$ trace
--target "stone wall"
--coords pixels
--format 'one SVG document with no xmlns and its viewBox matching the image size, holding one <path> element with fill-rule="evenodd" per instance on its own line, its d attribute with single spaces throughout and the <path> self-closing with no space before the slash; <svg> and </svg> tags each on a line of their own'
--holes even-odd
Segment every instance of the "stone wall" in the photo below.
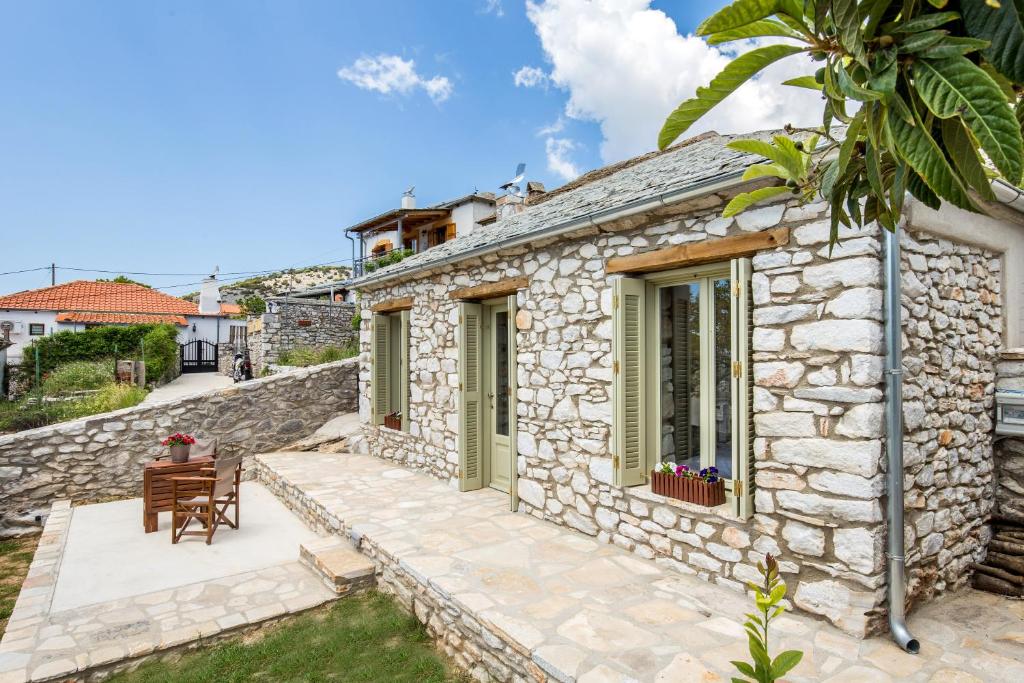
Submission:
<svg viewBox="0 0 1024 683">
<path fill-rule="evenodd" d="M 993 508 L 993 431 L 995 364 L 1002 344 L 1001 261 L 996 253 L 906 230 L 901 237 L 902 253 L 904 356 L 904 451 L 908 595 L 913 603 L 967 583 L 970 562 L 981 561 L 991 533 L 986 521 Z"/>
<path fill-rule="evenodd" d="M 331 346 L 345 347 L 357 341 L 358 333 L 351 325 L 355 312 L 355 305 L 348 302 L 333 302 L 299 298 L 277 297 L 267 300 L 268 312 L 261 315 L 262 325 L 260 332 L 251 335 L 247 342 L 255 376 L 259 376 L 266 364 L 276 364 L 281 352 L 299 347 L 316 348 Z"/>
<path fill-rule="evenodd" d="M 355 410 L 357 402 L 357 364 L 353 359 L 297 370 L 215 391 L 160 403 L 154 403 L 0 437 L 0 537 L 30 531 L 39 527 L 35 517 L 43 515 L 54 500 L 65 498 L 80 501 L 141 495 L 142 464 L 167 451 L 159 442 L 167 433 L 180 432 L 220 439 L 220 453 L 250 455 L 284 446 L 313 431 L 336 414 Z"/>
<path fill-rule="evenodd" d="M 884 623 L 883 331 L 881 247 L 877 226 L 841 231 L 842 243 L 830 252 L 826 205 L 775 204 L 749 211 L 733 219 L 720 217 L 722 197 L 712 195 L 692 202 L 477 259 L 363 293 L 360 384 L 362 420 L 369 421 L 369 307 L 383 299 L 414 297 L 410 326 L 410 421 L 408 434 L 366 424 L 366 437 L 372 452 L 457 483 L 457 307 L 448 294 L 453 289 L 523 274 L 530 284 L 518 293 L 517 341 L 518 489 L 521 511 L 575 529 L 685 573 L 741 590 L 767 552 L 780 556 L 793 604 L 860 636 Z M 778 227 L 791 227 L 790 244 L 753 256 L 753 361 L 756 480 L 755 515 L 749 521 L 657 496 L 646 487 L 612 486 L 612 281 L 604 271 L 606 258 Z M 975 509 L 966 500 L 950 523 L 950 558 L 969 554 L 954 537 L 973 534 Z M 968 249 L 970 275 L 998 295 L 997 259 Z M 986 330 L 971 329 L 982 346 L 998 348 L 999 313 L 994 299 L 974 320 Z M 965 421 L 953 416 L 954 406 L 935 405 L 950 414 L 942 424 L 985 426 L 982 412 Z M 978 457 L 991 442 L 980 437 L 949 458 Z M 972 370 L 964 389 L 979 383 L 992 394 L 981 367 Z M 943 485 L 935 500 L 968 496 L 967 492 Z M 907 477 L 924 472 L 918 454 L 910 452 Z M 911 451 L 924 423 L 908 419 Z M 908 399 L 908 416 L 917 417 L 918 403 Z M 926 403 L 912 383 L 907 396 Z M 956 483 L 969 472 L 956 464 Z M 929 319 L 930 311 L 906 319 Z M 934 275 L 937 286 L 946 275 Z"/>
</svg>

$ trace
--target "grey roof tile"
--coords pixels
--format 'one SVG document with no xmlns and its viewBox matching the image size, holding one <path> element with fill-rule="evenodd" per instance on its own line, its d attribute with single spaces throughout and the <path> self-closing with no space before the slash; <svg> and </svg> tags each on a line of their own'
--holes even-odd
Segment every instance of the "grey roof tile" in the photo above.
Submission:
<svg viewBox="0 0 1024 683">
<path fill-rule="evenodd" d="M 563 191 L 554 189 L 551 197 L 527 208 L 522 212 L 479 227 L 452 240 L 361 277 L 347 281 L 346 286 L 355 288 L 370 279 L 377 281 L 395 275 L 426 268 L 463 253 L 472 252 L 483 246 L 539 231 L 601 211 L 611 210 L 669 192 L 684 190 L 740 171 L 763 158 L 726 148 L 726 143 L 737 138 L 769 138 L 779 130 L 737 135 L 711 134 L 665 151 L 624 162 L 625 167 L 601 176 L 603 168 L 593 173 L 599 177 Z"/>
</svg>

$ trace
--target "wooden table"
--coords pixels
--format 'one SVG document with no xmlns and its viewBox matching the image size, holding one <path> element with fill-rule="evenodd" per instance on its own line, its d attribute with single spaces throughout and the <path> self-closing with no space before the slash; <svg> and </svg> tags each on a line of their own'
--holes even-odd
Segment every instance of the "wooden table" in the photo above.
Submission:
<svg viewBox="0 0 1024 683">
<path fill-rule="evenodd" d="M 200 469 L 214 465 L 213 456 L 200 456 L 183 463 L 174 463 L 169 459 L 147 462 L 144 468 L 144 507 L 143 516 L 145 533 L 158 531 L 158 513 L 172 510 L 172 477 L 201 476 Z M 193 493 L 199 496 L 202 492 L 202 483 L 179 483 L 179 493 Z"/>
</svg>

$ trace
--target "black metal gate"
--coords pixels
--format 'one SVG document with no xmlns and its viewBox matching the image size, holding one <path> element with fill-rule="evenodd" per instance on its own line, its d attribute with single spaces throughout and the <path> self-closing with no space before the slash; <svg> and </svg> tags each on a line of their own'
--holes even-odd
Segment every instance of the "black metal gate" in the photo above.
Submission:
<svg viewBox="0 0 1024 683">
<path fill-rule="evenodd" d="M 217 371 L 217 345 L 206 340 L 196 339 L 181 345 L 181 373 L 212 372 Z"/>
</svg>

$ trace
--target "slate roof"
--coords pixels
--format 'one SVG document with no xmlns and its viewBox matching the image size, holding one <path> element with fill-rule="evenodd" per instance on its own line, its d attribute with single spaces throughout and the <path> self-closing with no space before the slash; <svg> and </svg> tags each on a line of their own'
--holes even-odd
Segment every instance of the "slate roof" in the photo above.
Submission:
<svg viewBox="0 0 1024 683">
<path fill-rule="evenodd" d="M 107 312 L 129 314 L 170 314 L 179 316 L 188 315 L 195 316 L 200 315 L 197 304 L 136 284 L 101 282 L 79 280 L 40 289 L 24 291 L 0 297 L 0 309 L 43 310 L 66 312 Z M 239 313 L 240 309 L 237 305 L 221 304 L 221 316 Z"/>
<path fill-rule="evenodd" d="M 748 166 L 764 159 L 727 148 L 726 143 L 737 138 L 769 138 L 780 130 L 736 135 L 720 135 L 713 132 L 694 137 L 662 152 L 654 152 L 590 172 L 560 188 L 556 188 L 522 212 L 479 227 L 432 248 L 369 274 L 345 282 L 345 286 L 357 288 L 369 279 L 376 282 L 388 277 L 429 267 L 487 247 L 511 238 L 524 236 L 601 211 L 609 211 L 670 192 L 682 191 L 740 173 Z"/>
</svg>

